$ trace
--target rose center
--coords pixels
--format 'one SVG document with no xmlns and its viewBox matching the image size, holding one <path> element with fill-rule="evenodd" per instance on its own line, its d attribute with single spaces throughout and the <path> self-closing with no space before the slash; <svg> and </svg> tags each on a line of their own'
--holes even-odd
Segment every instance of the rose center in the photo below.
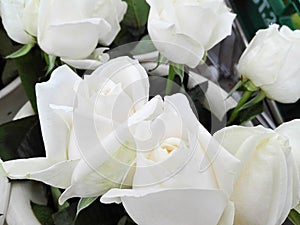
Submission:
<svg viewBox="0 0 300 225">
<path fill-rule="evenodd" d="M 163 149 L 169 154 L 173 151 L 177 149 L 178 148 L 178 144 L 162 143 L 160 147 Z"/>
<path fill-rule="evenodd" d="M 165 160 L 170 157 L 173 153 L 175 151 L 179 149 L 184 146 L 186 145 L 182 145 L 181 147 L 182 140 L 179 138 L 171 137 L 173 138 L 168 138 L 163 141 L 159 146 L 146 154 L 146 158 L 154 162 L 161 162 Z"/>
<path fill-rule="evenodd" d="M 101 94 L 105 96 L 109 95 L 110 91 L 111 93 L 111 88 L 109 87 L 105 87 L 101 90 Z"/>
</svg>

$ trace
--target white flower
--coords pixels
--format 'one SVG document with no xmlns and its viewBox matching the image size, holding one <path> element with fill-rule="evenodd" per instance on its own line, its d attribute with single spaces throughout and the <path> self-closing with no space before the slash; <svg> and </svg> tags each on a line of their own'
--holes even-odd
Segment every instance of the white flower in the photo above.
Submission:
<svg viewBox="0 0 300 225">
<path fill-rule="evenodd" d="M 0 0 L 0 8 L 1 12 L 0 13 L 2 18 L 2 22 L 6 31 L 11 39 L 19 43 L 24 44 L 34 43 L 37 35 L 37 22 L 38 16 L 39 0 Z"/>
<path fill-rule="evenodd" d="M 77 153 L 77 149 L 71 144 L 73 138 L 71 134 L 72 128 L 72 124 L 69 124 L 69 121 L 72 116 L 72 106 L 76 95 L 74 88 L 75 84 L 81 80 L 79 76 L 66 66 L 62 66 L 55 70 L 48 82 L 40 83 L 36 85 L 37 104 L 42 133 L 46 152 L 46 157 L 13 160 L 9 161 L 5 161 L 2 165 L 7 174 L 7 176 L 13 179 L 31 179 L 41 181 L 53 186 L 64 188 L 68 186 L 70 182 L 70 177 L 72 173 L 73 169 L 80 157 L 79 153 Z"/>
<path fill-rule="evenodd" d="M 259 30 L 241 57 L 238 64 L 238 70 L 241 76 L 248 78 L 258 87 L 262 89 L 268 97 L 282 103 L 292 103 L 298 100 L 300 96 L 300 90 L 297 84 L 300 82 L 300 65 L 297 60 L 300 56 L 300 31 L 293 31 L 283 25 L 280 30 L 278 25 L 274 24 L 267 29 Z"/>
<path fill-rule="evenodd" d="M 108 45 L 112 43 L 117 34 L 120 30 L 119 22 L 122 20 L 127 8 L 127 4 L 120 0 L 90 0 L 86 1 L 78 0 L 40 0 L 39 16 L 38 21 L 38 43 L 43 50 L 48 54 L 70 59 L 83 59 L 89 56 L 95 49 L 99 41 L 102 45 Z"/>
<path fill-rule="evenodd" d="M 233 206 L 229 201 L 229 197 L 232 191 L 235 174 L 239 161 L 214 141 L 206 129 L 200 124 L 190 108 L 187 98 L 181 94 L 166 97 L 164 102 L 158 97 L 151 100 L 159 101 L 160 109 L 158 116 L 148 118 L 138 124 L 135 131 L 136 145 L 138 149 L 132 189 L 113 189 L 104 194 L 101 199 L 102 203 L 122 202 L 127 212 L 136 223 L 142 225 L 158 224 L 169 225 L 193 225 L 197 224 L 210 225 L 222 224 L 231 225 L 233 220 Z"/>
<path fill-rule="evenodd" d="M 293 154 L 296 161 L 297 166 L 300 176 L 300 140 L 299 136 L 300 130 L 300 119 L 296 119 L 289 122 L 286 122 L 281 125 L 275 129 L 276 132 L 287 138 L 288 138 L 291 149 Z"/>
<path fill-rule="evenodd" d="M 288 140 L 274 131 L 265 128 L 261 126 L 255 127 L 248 127 L 232 126 L 218 131 L 214 136 L 226 149 L 240 159 L 241 163 L 240 169 L 231 198 L 235 206 L 235 217 L 234 224 L 239 225 L 281 225 L 288 215 L 290 210 L 298 204 L 299 200 L 299 177 L 294 158 L 293 157 Z"/>
<path fill-rule="evenodd" d="M 156 114 L 156 101 L 147 102 L 149 93 L 149 82 L 147 73 L 139 63 L 126 57 L 122 57 L 108 62 L 109 66 L 99 68 L 92 74 L 101 74 L 101 76 L 90 76 L 87 83 L 80 86 L 78 90 L 81 94 L 78 97 L 73 120 L 78 145 L 81 150 L 83 157 L 76 167 L 72 176 L 71 185 L 64 191 L 59 200 L 60 204 L 66 200 L 73 197 L 89 197 L 100 196 L 112 187 L 120 187 L 120 185 L 127 185 L 129 181 L 125 181 L 127 176 L 136 160 L 136 151 L 135 140 L 133 139 L 131 130 L 134 130 L 136 124 L 144 119 Z M 86 95 L 92 97 L 93 105 L 89 104 L 89 101 Z M 88 83 L 89 91 L 85 88 Z"/>
<path fill-rule="evenodd" d="M 150 11 L 148 21 L 148 31 L 150 36 L 156 47 L 161 53 L 164 56 L 174 63 L 185 64 L 191 67 L 196 67 L 202 59 L 205 54 L 205 52 L 211 48 L 231 33 L 231 29 L 235 14 L 230 13 L 223 0 L 154 0 L 146 0 L 150 6 Z"/>
<path fill-rule="evenodd" d="M 43 138 L 46 151 L 46 157 L 14 160 L 4 162 L 2 165 L 8 176 L 13 179 L 31 179 L 41 181 L 50 185 L 62 188 L 66 188 L 70 185 L 74 168 L 81 159 L 85 162 L 95 154 L 97 153 L 101 155 L 101 143 L 102 139 L 109 135 L 118 124 L 127 119 L 129 114 L 140 108 L 148 99 L 149 84 L 148 77 L 145 71 L 137 62 L 126 57 L 121 57 L 112 60 L 100 67 L 90 75 L 86 75 L 83 80 L 69 68 L 66 66 L 62 66 L 55 70 L 48 82 L 37 84 L 36 88 L 37 94 L 37 102 Z"/>
</svg>

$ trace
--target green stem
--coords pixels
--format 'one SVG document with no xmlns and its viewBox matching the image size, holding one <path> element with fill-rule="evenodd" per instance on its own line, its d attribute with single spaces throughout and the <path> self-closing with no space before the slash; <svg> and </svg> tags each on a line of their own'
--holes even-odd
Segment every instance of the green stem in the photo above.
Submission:
<svg viewBox="0 0 300 225">
<path fill-rule="evenodd" d="M 165 94 L 168 95 L 170 95 L 172 90 L 172 86 L 174 81 L 175 75 L 175 70 L 172 64 L 170 64 L 169 67 L 169 72 L 167 81 Z"/>
<path fill-rule="evenodd" d="M 246 91 L 245 92 L 235 108 L 232 113 L 227 123 L 227 125 L 229 125 L 236 119 L 238 115 L 240 110 L 243 106 L 248 100 L 251 96 L 253 92 L 248 90 Z"/>
</svg>

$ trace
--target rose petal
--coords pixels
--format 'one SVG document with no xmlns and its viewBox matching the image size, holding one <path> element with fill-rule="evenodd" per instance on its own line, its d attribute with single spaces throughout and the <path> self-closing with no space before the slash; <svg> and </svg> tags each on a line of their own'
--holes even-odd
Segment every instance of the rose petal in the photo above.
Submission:
<svg viewBox="0 0 300 225">
<path fill-rule="evenodd" d="M 7 174 L 7 176 L 13 179 L 29 179 L 33 180 L 40 181 L 49 185 L 60 188 L 65 188 L 69 186 L 71 182 L 71 177 L 74 169 L 78 162 L 78 160 L 63 161 L 58 163 L 54 163 L 45 158 L 32 158 L 28 159 L 21 159 L 9 161 L 4 162 L 2 165 Z"/>
<path fill-rule="evenodd" d="M 183 225 L 181 224 L 190 225 L 200 224 L 199 222 L 204 225 L 213 225 L 217 224 L 222 215 L 223 212 L 227 205 L 228 200 L 227 199 L 226 194 L 221 191 L 215 190 L 187 189 L 174 189 L 160 190 L 156 192 L 146 192 L 141 190 L 112 189 L 100 198 L 102 203 L 122 202 L 126 210 L 131 217 L 137 224 L 144 225 L 162 224 L 167 225 Z"/>
<path fill-rule="evenodd" d="M 234 224 L 234 216 L 235 210 L 234 203 L 231 201 L 230 200 L 226 208 L 223 213 L 221 218 L 218 224 L 219 225 L 230 225 Z"/>
<path fill-rule="evenodd" d="M 40 83 L 36 85 L 36 90 L 38 110 L 42 133 L 46 151 L 46 156 L 54 161 L 60 161 L 66 159 L 67 155 L 68 140 L 70 131 L 68 126 L 69 125 L 65 123 L 63 118 L 52 108 L 51 109 L 51 104 L 56 105 L 73 107 L 73 102 L 75 98 L 75 90 L 76 83 L 81 81 L 81 78 L 70 69 L 66 66 L 61 66 L 53 72 L 51 78 L 48 82 Z"/>
<path fill-rule="evenodd" d="M 275 129 L 275 131 L 284 136 L 288 138 L 290 146 L 291 146 L 292 152 L 294 156 L 299 173 L 300 175 L 300 140 L 299 136 L 300 130 L 300 120 L 298 119 L 287 122 L 286 122 L 281 125 Z"/>
<path fill-rule="evenodd" d="M 1 16 L 3 25 L 8 34 L 11 39 L 17 42 L 22 44 L 26 44 L 33 43 L 34 39 L 31 35 L 27 33 L 23 24 L 23 19 L 22 15 L 24 8 L 24 4 L 26 4 L 24 0 L 18 0 L 14 1 L 0 1 Z"/>
<path fill-rule="evenodd" d="M 50 55 L 54 55 L 62 57 L 76 59 L 80 59 L 88 57 L 93 51 L 96 47 L 98 42 L 98 37 L 100 32 L 108 32 L 111 28 L 109 24 L 105 20 L 101 19 L 93 18 L 95 19 L 86 19 L 78 21 L 67 22 L 53 25 L 49 25 L 49 27 L 43 33 L 39 33 L 38 38 L 38 42 L 41 48 Z M 78 35 L 74 35 L 75 32 Z"/>
<path fill-rule="evenodd" d="M 278 31 L 279 26 L 275 24 L 264 30 L 260 30 L 257 32 L 255 37 L 250 43 L 240 58 L 238 65 L 238 70 L 240 74 L 249 78 L 255 85 L 259 87 L 263 85 L 270 84 L 276 81 L 278 72 L 283 62 L 284 62 L 285 54 L 282 54 L 282 48 L 275 48 L 274 46 L 287 46 L 286 39 L 281 36 Z M 267 49 L 272 49 L 272 51 L 268 51 Z M 276 73 L 273 72 L 276 71 Z"/>
<path fill-rule="evenodd" d="M 232 26 L 231 26 L 235 17 L 235 14 L 231 13 L 227 10 L 222 1 L 214 1 L 216 2 L 207 1 L 207 3 L 202 3 L 202 5 L 188 5 L 183 3 L 183 2 L 176 7 L 176 14 L 178 17 L 181 25 L 181 32 L 191 37 L 198 42 L 207 50 L 211 48 L 227 36 L 231 34 Z M 197 28 L 195 30 L 195 24 L 197 24 Z M 211 19 L 207 20 L 207 18 L 215 18 Z M 193 20 L 193 23 L 189 22 Z M 207 21 L 204 24 L 203 21 Z M 205 30 L 207 32 L 202 32 Z"/>
<path fill-rule="evenodd" d="M 169 101 L 171 105 L 176 106 L 181 106 L 176 109 L 182 118 L 186 118 L 184 125 L 188 127 L 190 131 L 194 131 L 198 136 L 198 140 L 200 145 L 205 152 L 206 158 L 208 160 L 203 160 L 200 162 L 200 170 L 203 171 L 210 169 L 212 169 L 216 175 L 218 183 L 220 189 L 225 190 L 230 196 L 235 179 L 236 174 L 238 170 L 239 164 L 239 160 L 224 149 L 221 144 L 218 143 L 204 127 L 200 124 L 189 105 L 187 98 L 181 94 L 176 94 L 174 95 L 165 97 L 165 101 Z"/>
<path fill-rule="evenodd" d="M 244 127 L 232 126 L 221 130 L 214 135 L 220 142 L 223 146 L 241 160 L 241 165 L 239 175 L 231 198 L 234 202 L 236 207 L 235 221 L 239 224 L 280 224 L 284 221 L 288 214 L 290 209 L 295 206 L 299 199 L 298 188 L 299 190 L 299 179 L 295 173 L 295 164 L 292 157 L 285 139 L 274 132 L 261 126 L 248 128 Z M 257 206 L 257 197 L 265 204 Z"/>
<path fill-rule="evenodd" d="M 176 33 L 176 28 L 174 24 L 164 22 L 153 19 L 154 20 L 148 19 L 148 31 L 150 36 L 153 43 L 160 52 L 160 53 L 171 61 L 180 64 L 185 64 L 192 68 L 196 67 L 199 63 L 203 57 L 204 53 L 204 48 L 200 45 L 194 40 L 184 34 L 180 34 Z M 149 19 L 151 14 L 150 10 Z"/>
<path fill-rule="evenodd" d="M 133 107 L 137 110 L 142 106 L 148 101 L 149 93 L 149 81 L 148 76 L 145 70 L 139 63 L 139 62 L 128 57 L 119 57 L 109 61 L 104 65 L 100 67 L 91 74 L 92 75 L 86 78 L 90 88 L 98 90 L 99 88 L 99 82 L 101 82 L 102 86 L 109 80 L 111 80 L 116 84 L 120 83 L 124 92 L 131 97 L 133 103 L 134 103 Z"/>
</svg>

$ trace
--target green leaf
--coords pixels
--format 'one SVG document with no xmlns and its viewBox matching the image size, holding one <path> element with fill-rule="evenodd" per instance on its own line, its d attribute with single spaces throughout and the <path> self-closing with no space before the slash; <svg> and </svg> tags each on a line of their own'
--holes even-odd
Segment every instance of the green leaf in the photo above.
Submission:
<svg viewBox="0 0 300 225">
<path fill-rule="evenodd" d="M 227 125 L 231 125 L 236 119 L 238 117 L 240 110 L 241 112 L 241 107 L 248 101 L 251 96 L 252 96 L 253 92 L 249 91 L 245 91 L 242 96 L 235 108 L 231 111 L 230 116 L 227 122 Z"/>
<path fill-rule="evenodd" d="M 58 212 L 53 214 L 52 217 L 55 225 L 74 225 L 74 220 L 76 212 L 76 203 L 72 203 L 70 206 Z"/>
<path fill-rule="evenodd" d="M 7 33 L 3 27 L 2 23 L 0 20 L 0 53 L 1 57 L 6 57 L 4 56 L 8 55 L 13 52 L 18 50 L 22 45 L 17 44 L 12 41 L 7 34 Z M 0 19 L 1 20 L 1 17 Z"/>
<path fill-rule="evenodd" d="M 300 215 L 296 210 L 292 209 L 289 214 L 288 217 L 289 220 L 295 225 L 300 225 Z"/>
<path fill-rule="evenodd" d="M 169 71 L 168 78 L 166 86 L 166 92 L 165 90 L 166 95 L 170 95 L 172 91 L 172 87 L 174 82 L 175 76 L 176 75 L 174 66 L 172 65 L 174 64 L 170 64 L 169 67 Z"/>
<path fill-rule="evenodd" d="M 5 57 L 7 59 L 12 59 L 21 57 L 29 53 L 32 48 L 34 47 L 35 43 L 31 43 L 24 45 L 24 46 L 15 52 L 14 52 L 11 54 Z"/>
<path fill-rule="evenodd" d="M 36 95 L 35 90 L 35 86 L 37 82 L 41 80 L 41 78 L 45 76 L 46 72 L 45 70 L 46 66 L 46 64 L 41 54 L 41 52 L 39 48 L 35 48 L 29 53 L 22 57 L 16 58 L 15 61 L 17 66 L 18 72 L 25 90 L 28 97 L 35 112 L 37 112 Z"/>
<path fill-rule="evenodd" d="M 77 208 L 76 218 L 78 216 L 80 212 L 92 204 L 98 197 L 94 197 L 90 198 L 81 198 L 78 203 Z"/>
<path fill-rule="evenodd" d="M 54 225 L 116 225 L 123 216 L 127 215 L 122 205 L 114 204 L 103 204 L 99 201 L 95 201 L 91 204 L 76 217 L 76 221 L 75 218 L 77 206 L 76 202 L 71 203 L 69 207 L 64 209 L 61 211 L 53 214 Z M 128 224 L 134 224 L 133 222 Z"/>
<path fill-rule="evenodd" d="M 131 52 L 132 55 L 139 55 L 148 53 L 156 51 L 156 49 L 151 40 L 149 36 L 150 35 L 145 35 L 138 43 L 135 47 Z"/>
<path fill-rule="evenodd" d="M 156 70 L 161 64 L 167 62 L 167 60 L 164 56 L 159 53 L 158 56 L 157 61 L 157 65 L 152 69 L 148 71 L 150 72 Z"/>
<path fill-rule="evenodd" d="M 47 68 L 46 75 L 48 75 L 52 72 L 55 67 L 55 65 L 57 57 L 52 55 L 48 55 L 47 53 L 43 52 L 44 53 L 44 57 L 47 65 Z"/>
<path fill-rule="evenodd" d="M 23 45 L 14 44 L 16 43 L 13 44 L 12 40 L 9 38 L 1 22 L 1 17 L 0 20 L 0 69 L 0 89 L 1 89 L 9 83 L 15 78 L 19 75 L 16 72 L 16 66 L 14 65 L 12 60 L 7 61 L 4 57 L 12 52 L 16 51 Z"/>
<path fill-rule="evenodd" d="M 174 68 L 175 74 L 176 74 L 180 77 L 181 81 L 182 82 L 183 82 L 184 74 L 184 65 L 180 64 L 172 64 Z"/>
<path fill-rule="evenodd" d="M 80 213 L 76 220 L 75 225 L 106 225 L 116 225 L 120 219 L 121 218 L 125 215 L 126 215 L 125 211 L 122 205 L 120 204 L 103 204 L 99 201 L 94 201 L 90 206 Z"/>
<path fill-rule="evenodd" d="M 4 124 L 0 126 L 0 158 L 5 161 L 8 160 L 23 158 L 40 157 L 45 156 L 45 152 L 39 122 L 37 116 L 32 116 L 26 118 L 14 121 Z"/>
<path fill-rule="evenodd" d="M 50 207 L 42 205 L 34 204 L 36 203 L 31 202 L 31 207 L 34 213 L 34 214 L 38 220 L 42 225 L 54 225 L 54 222 L 52 218 L 53 211 Z"/>
<path fill-rule="evenodd" d="M 132 32 L 134 35 L 134 31 L 140 33 L 143 28 L 146 24 L 148 19 L 149 9 L 150 8 L 148 4 L 147 4 L 145 0 L 125 0 L 128 6 L 127 11 L 124 17 L 123 22 L 125 25 L 133 29 Z"/>
<path fill-rule="evenodd" d="M 208 51 L 205 51 L 203 56 L 202 59 L 203 62 L 206 62 L 208 53 L 206 52 Z"/>
<path fill-rule="evenodd" d="M 236 91 L 243 85 L 243 81 L 241 79 L 232 89 L 228 94 L 229 95 L 225 98 L 227 99 L 232 96 L 232 94 Z"/>
<path fill-rule="evenodd" d="M 259 88 L 253 84 L 250 80 L 247 80 L 243 82 L 243 86 L 247 89 L 246 90 L 253 92 L 257 91 L 258 89 L 259 91 Z"/>
<path fill-rule="evenodd" d="M 260 91 L 257 95 L 241 107 L 240 110 L 246 109 L 253 106 L 258 103 L 262 101 L 264 99 L 265 99 L 266 96 L 264 92 L 262 91 Z"/>
<path fill-rule="evenodd" d="M 58 188 L 52 187 L 51 188 L 51 192 L 54 205 L 56 209 L 56 210 L 61 211 L 66 208 L 69 207 L 69 203 L 67 202 L 66 202 L 62 205 L 61 206 L 58 202 L 58 200 L 62 193 L 61 192 Z"/>
<path fill-rule="evenodd" d="M 117 225 L 126 225 L 127 219 L 128 217 L 127 216 L 123 216 L 119 221 Z"/>
<path fill-rule="evenodd" d="M 114 40 L 113 44 L 111 45 L 111 49 L 113 49 L 129 43 L 134 42 L 139 40 L 139 36 L 135 36 L 133 35 L 129 32 L 129 28 L 122 23 L 124 22 L 121 22 L 120 27 L 121 25 L 121 30 L 118 34 Z M 132 49 L 128 50 L 131 51 L 134 47 L 133 45 Z M 119 57 L 119 54 L 118 55 Z"/>
<path fill-rule="evenodd" d="M 2 76 L 2 78 L 1 78 L 4 85 L 6 85 L 8 84 L 14 79 L 18 76 L 18 72 L 17 71 L 15 62 L 12 60 L 8 60 L 3 62 L 5 63 L 2 65 L 1 65 L 3 69 Z"/>
<path fill-rule="evenodd" d="M 247 108 L 248 109 L 240 110 L 239 113 L 235 119 L 229 124 L 231 125 L 241 125 L 247 122 L 252 120 L 253 119 L 258 115 L 263 112 L 263 101 L 259 102 L 259 103 Z M 230 110 L 228 114 L 230 114 L 231 111 Z"/>
<path fill-rule="evenodd" d="M 212 124 L 212 118 L 215 118 L 213 114 L 208 110 L 204 107 L 204 102 L 206 101 L 206 97 L 205 93 L 207 92 L 208 86 L 208 81 L 204 82 L 195 86 L 191 89 L 187 90 L 188 96 L 191 97 L 187 99 L 191 100 L 190 105 L 194 113 L 197 117 L 199 121 L 207 130 L 211 131 Z"/>
</svg>

